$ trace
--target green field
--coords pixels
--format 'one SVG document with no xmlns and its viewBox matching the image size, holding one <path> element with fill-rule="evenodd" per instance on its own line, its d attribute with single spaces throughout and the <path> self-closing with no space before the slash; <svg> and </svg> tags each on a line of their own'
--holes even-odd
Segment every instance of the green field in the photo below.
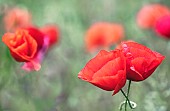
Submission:
<svg viewBox="0 0 170 111">
<path fill-rule="evenodd" d="M 136 23 L 136 14 L 144 4 L 160 3 L 170 7 L 170 0 L 0 0 L 0 32 L 1 38 L 5 32 L 3 23 L 4 11 L 5 9 L 11 7 L 22 7 L 28 9 L 31 14 L 32 12 L 32 19 L 34 24 L 39 27 L 49 23 L 57 24 L 60 30 L 60 38 L 58 43 L 53 47 L 51 49 L 46 56 L 42 64 L 40 71 L 27 72 L 21 69 L 22 63 L 17 62 L 11 57 L 10 52 L 4 43 L 0 40 L 0 111 L 119 111 L 119 104 L 126 99 L 120 92 L 112 97 L 112 91 L 105 91 L 79 79 L 77 76 L 79 72 L 91 58 L 95 56 L 98 52 L 88 53 L 85 48 L 84 37 L 87 30 L 93 23 L 102 21 L 109 22 L 114 22 L 123 24 L 125 31 L 125 35 L 124 40 L 133 40 L 142 44 L 166 56 L 165 60 L 162 63 L 150 77 L 144 81 L 140 82 L 132 82 L 129 99 L 137 103 L 137 108 L 132 111 L 170 111 L 170 44 L 169 40 L 160 37 L 151 30 L 140 29 Z M 114 45 L 111 49 L 115 49 Z M 129 107 L 127 111 L 131 111 Z M 126 91 L 127 85 L 124 88 Z"/>
</svg>

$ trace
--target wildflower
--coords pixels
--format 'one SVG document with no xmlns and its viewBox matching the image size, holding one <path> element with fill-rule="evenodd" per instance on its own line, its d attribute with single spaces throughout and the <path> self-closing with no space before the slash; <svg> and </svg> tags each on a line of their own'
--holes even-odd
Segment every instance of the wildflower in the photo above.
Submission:
<svg viewBox="0 0 170 111">
<path fill-rule="evenodd" d="M 88 82 L 104 90 L 110 91 L 114 90 L 114 93 L 112 94 L 115 94 L 125 85 L 126 81 L 126 67 L 125 58 L 122 53 L 118 50 L 108 52 L 104 50 L 103 50 L 99 52 L 96 57 L 95 57 L 88 62 L 83 69 L 79 72 L 78 77 L 83 80 Z"/>
<path fill-rule="evenodd" d="M 122 42 L 120 47 L 118 48 L 121 49 L 124 54 L 126 58 L 126 65 L 127 73 L 126 71 L 127 77 L 127 79 L 134 81 L 142 81 L 149 77 L 161 63 L 164 59 L 165 57 L 157 52 L 153 51 L 148 48 L 147 47 L 135 42 L 131 41 L 126 41 L 128 42 Z"/>
<path fill-rule="evenodd" d="M 31 36 L 27 30 L 18 29 L 15 33 L 7 33 L 3 35 L 2 40 L 8 47 L 10 50 L 10 52 L 12 56 L 16 61 L 21 62 L 27 62 L 25 63 L 29 62 L 32 63 L 33 67 L 37 70 L 39 70 L 40 66 L 41 65 L 37 63 L 32 60 L 34 59 L 37 52 L 37 49 L 38 45 L 35 39 Z"/>
<path fill-rule="evenodd" d="M 137 23 L 139 27 L 145 29 L 152 28 L 154 27 L 156 22 L 159 18 L 163 16 L 168 15 L 170 14 L 170 9 L 169 11 L 168 7 L 165 6 L 160 4 L 149 4 L 151 5 L 146 5 L 140 9 L 140 10 L 137 15 Z"/>
<path fill-rule="evenodd" d="M 15 7 L 16 8 L 9 9 L 5 14 L 3 20 L 4 18 L 4 23 L 6 31 L 10 31 L 14 32 L 16 29 L 25 27 L 30 26 L 32 22 L 31 19 L 31 15 L 28 11 L 28 10 Z"/>
<path fill-rule="evenodd" d="M 59 41 L 59 30 L 57 26 L 53 25 L 47 25 L 43 27 L 42 26 L 41 30 L 44 34 L 48 36 L 49 40 L 49 47 L 53 46 L 53 45 Z"/>
<path fill-rule="evenodd" d="M 100 23 L 96 23 L 91 26 L 86 33 L 85 37 L 85 41 L 86 45 L 88 51 L 92 51 L 96 49 L 101 47 L 108 48 L 112 45 L 118 42 L 123 38 L 124 34 L 123 26 L 122 25 L 113 23 L 99 22 Z"/>
<path fill-rule="evenodd" d="M 166 38 L 170 38 L 170 15 L 166 15 L 168 16 L 164 16 L 159 19 L 156 23 L 155 28 L 155 32 L 159 35 Z"/>
<path fill-rule="evenodd" d="M 16 61 L 20 62 L 24 62 L 24 65 L 21 67 L 25 70 L 30 71 L 34 70 L 38 71 L 41 67 L 41 62 L 43 61 L 44 57 L 48 50 L 50 46 L 57 42 L 52 40 L 58 40 L 55 38 L 51 38 L 53 37 L 57 37 L 57 36 L 49 31 L 45 32 L 44 33 L 37 28 L 35 27 L 29 27 L 27 28 L 17 29 L 15 33 L 7 33 L 2 37 L 2 41 L 7 45 L 10 50 L 12 56 Z M 53 32 L 55 30 L 53 29 L 49 29 Z M 49 41 L 51 40 L 52 42 Z"/>
</svg>

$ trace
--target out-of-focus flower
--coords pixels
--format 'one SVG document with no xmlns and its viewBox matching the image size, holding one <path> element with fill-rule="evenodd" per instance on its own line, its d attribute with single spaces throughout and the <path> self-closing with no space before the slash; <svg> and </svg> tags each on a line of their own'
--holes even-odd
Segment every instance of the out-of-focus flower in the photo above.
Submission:
<svg viewBox="0 0 170 111">
<path fill-rule="evenodd" d="M 38 48 L 37 49 L 39 50 L 43 47 L 44 43 L 44 39 L 46 35 L 39 30 L 38 28 L 34 27 L 28 27 L 24 29 L 28 30 L 29 34 L 35 39 L 38 45 Z"/>
<path fill-rule="evenodd" d="M 112 51 L 108 52 L 104 50 L 103 50 L 99 52 L 97 56 L 90 60 L 83 69 L 79 72 L 78 77 L 83 80 L 88 82 L 104 90 L 110 91 L 114 90 L 114 93 L 112 94 L 115 94 L 125 85 L 126 81 L 126 61 L 124 56 L 122 52 L 119 50 Z"/>
<path fill-rule="evenodd" d="M 41 30 L 45 35 L 49 37 L 49 47 L 50 47 L 59 41 L 59 30 L 57 26 L 53 25 L 47 25 L 43 27 L 42 26 Z"/>
<path fill-rule="evenodd" d="M 32 21 L 31 20 L 31 14 L 25 9 L 23 9 L 15 7 L 16 8 L 9 9 L 5 14 L 3 20 L 4 18 L 4 23 L 6 31 L 14 31 L 18 28 L 21 28 L 26 27 L 30 25 L 31 25 Z"/>
<path fill-rule="evenodd" d="M 37 52 L 37 45 L 38 47 L 36 40 L 31 36 L 27 30 L 18 29 L 15 33 L 7 33 L 3 35 L 2 40 L 8 47 L 10 50 L 12 56 L 16 61 L 21 62 L 28 62 L 32 63 L 35 68 L 39 68 L 40 66 L 40 65 L 35 63 L 33 60 L 34 59 Z"/>
<path fill-rule="evenodd" d="M 42 63 L 40 62 L 42 62 L 47 51 L 49 47 L 49 40 L 48 36 L 41 32 L 38 28 L 34 27 L 30 27 L 26 28 L 26 29 L 32 37 L 36 40 L 37 44 L 37 51 L 35 56 L 32 61 L 35 61 L 33 62 L 25 62 L 23 66 L 21 67 L 25 70 L 30 71 L 35 70 L 39 70 L 40 68 L 39 66 L 39 69 L 35 69 L 34 66 L 35 63 L 40 64 Z"/>
<path fill-rule="evenodd" d="M 155 28 L 155 32 L 159 35 L 166 38 L 170 39 L 170 15 L 166 15 L 168 16 L 164 16 L 159 19 L 156 23 Z"/>
<path fill-rule="evenodd" d="M 9 48 L 13 57 L 19 62 L 25 62 L 22 68 L 25 70 L 29 71 L 36 70 L 38 71 L 41 67 L 41 63 L 47 51 L 52 44 L 50 44 L 51 36 L 55 36 L 52 34 L 50 35 L 49 33 L 45 32 L 44 33 L 37 28 L 35 27 L 30 27 L 26 28 L 23 28 L 18 30 L 14 33 L 7 33 L 3 36 L 2 40 Z M 53 40 L 53 44 L 55 43 Z M 53 30 L 52 28 L 51 30 Z M 54 37 L 53 39 L 55 39 Z"/>
<path fill-rule="evenodd" d="M 2 41 L 8 46 L 13 56 L 17 61 L 21 62 L 25 62 L 29 61 L 34 57 L 36 52 L 37 52 L 37 43 L 34 38 L 32 38 L 29 34 L 27 30 L 22 30 L 20 29 L 18 30 L 14 33 L 8 33 L 4 34 L 3 38 L 2 36 Z"/>
<path fill-rule="evenodd" d="M 119 48 L 120 50 L 121 48 L 126 58 L 127 79 L 134 81 L 140 81 L 144 80 L 150 76 L 161 63 L 164 59 L 165 57 L 162 55 L 156 52 L 151 50 L 145 46 L 142 45 L 138 43 L 132 41 L 128 41 L 126 42 L 122 42 Z"/>
<path fill-rule="evenodd" d="M 140 28 L 148 29 L 149 28 L 153 28 L 156 22 L 159 18 L 163 16 L 168 15 L 170 14 L 170 9 L 169 11 L 168 7 L 165 6 L 160 4 L 149 4 L 151 5 L 146 5 L 142 8 L 140 10 L 137 15 L 137 23 Z"/>
<path fill-rule="evenodd" d="M 88 51 L 92 51 L 100 47 L 108 48 L 112 45 L 120 41 L 120 39 L 122 39 L 124 35 L 124 30 L 122 25 L 113 23 L 99 22 L 100 23 L 96 23 L 91 26 L 86 33 L 85 37 L 85 41 L 86 45 Z"/>
</svg>

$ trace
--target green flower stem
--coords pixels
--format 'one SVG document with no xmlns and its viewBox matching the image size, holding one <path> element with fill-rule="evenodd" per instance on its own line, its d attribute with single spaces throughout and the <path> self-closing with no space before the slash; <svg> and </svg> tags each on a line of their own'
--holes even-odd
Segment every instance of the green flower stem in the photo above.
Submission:
<svg viewBox="0 0 170 111">
<path fill-rule="evenodd" d="M 129 103 L 130 103 L 130 107 L 131 105 L 131 103 L 129 102 L 128 101 L 127 99 L 129 96 L 130 88 L 131 84 L 131 80 L 129 80 L 129 82 L 127 92 L 127 96 L 126 100 L 125 105 L 125 110 L 127 107 L 127 102 Z M 132 109 L 133 108 L 131 108 L 131 109 Z"/>
<path fill-rule="evenodd" d="M 135 109 L 131 106 L 131 102 L 130 101 L 122 89 L 121 90 L 122 94 L 123 94 L 127 101 L 131 109 Z M 125 106 L 125 111 L 127 111 L 127 108 Z"/>
</svg>

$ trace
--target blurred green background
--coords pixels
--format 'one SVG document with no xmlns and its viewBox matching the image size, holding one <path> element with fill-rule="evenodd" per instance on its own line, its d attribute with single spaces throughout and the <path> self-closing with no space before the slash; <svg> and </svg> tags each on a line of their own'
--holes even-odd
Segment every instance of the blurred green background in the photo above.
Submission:
<svg viewBox="0 0 170 111">
<path fill-rule="evenodd" d="M 151 77 L 141 82 L 133 82 L 131 87 L 130 96 L 130 100 L 135 101 L 138 105 L 134 111 L 170 111 L 170 81 L 169 83 L 170 75 L 170 43 L 169 41 L 159 37 L 151 31 L 140 29 L 136 24 L 136 14 L 143 5 L 151 3 L 161 3 L 170 7 L 170 0 L 0 0 L 0 33 L 1 37 L 5 33 L 2 18 L 3 20 L 3 11 L 6 6 L 8 7 L 12 6 L 23 7 L 27 8 L 32 14 L 34 24 L 40 27 L 48 23 L 56 23 L 60 29 L 61 36 L 60 37 L 60 42 L 50 50 L 43 62 L 41 70 L 37 72 L 31 72 L 29 73 L 24 71 L 20 68 L 22 64 L 15 61 L 11 56 L 7 47 L 0 41 L 0 111 L 118 111 L 119 104 L 124 100 L 123 94 L 119 93 L 112 97 L 112 92 L 104 91 L 96 87 L 77 78 L 78 72 L 85 66 L 86 62 L 92 58 L 96 54 L 89 54 L 85 51 L 84 34 L 91 24 L 98 21 L 115 22 L 123 24 L 125 28 L 125 41 L 130 39 L 145 45 L 154 50 L 157 51 L 166 56 L 166 58 L 161 65 L 157 69 Z"/>
</svg>

